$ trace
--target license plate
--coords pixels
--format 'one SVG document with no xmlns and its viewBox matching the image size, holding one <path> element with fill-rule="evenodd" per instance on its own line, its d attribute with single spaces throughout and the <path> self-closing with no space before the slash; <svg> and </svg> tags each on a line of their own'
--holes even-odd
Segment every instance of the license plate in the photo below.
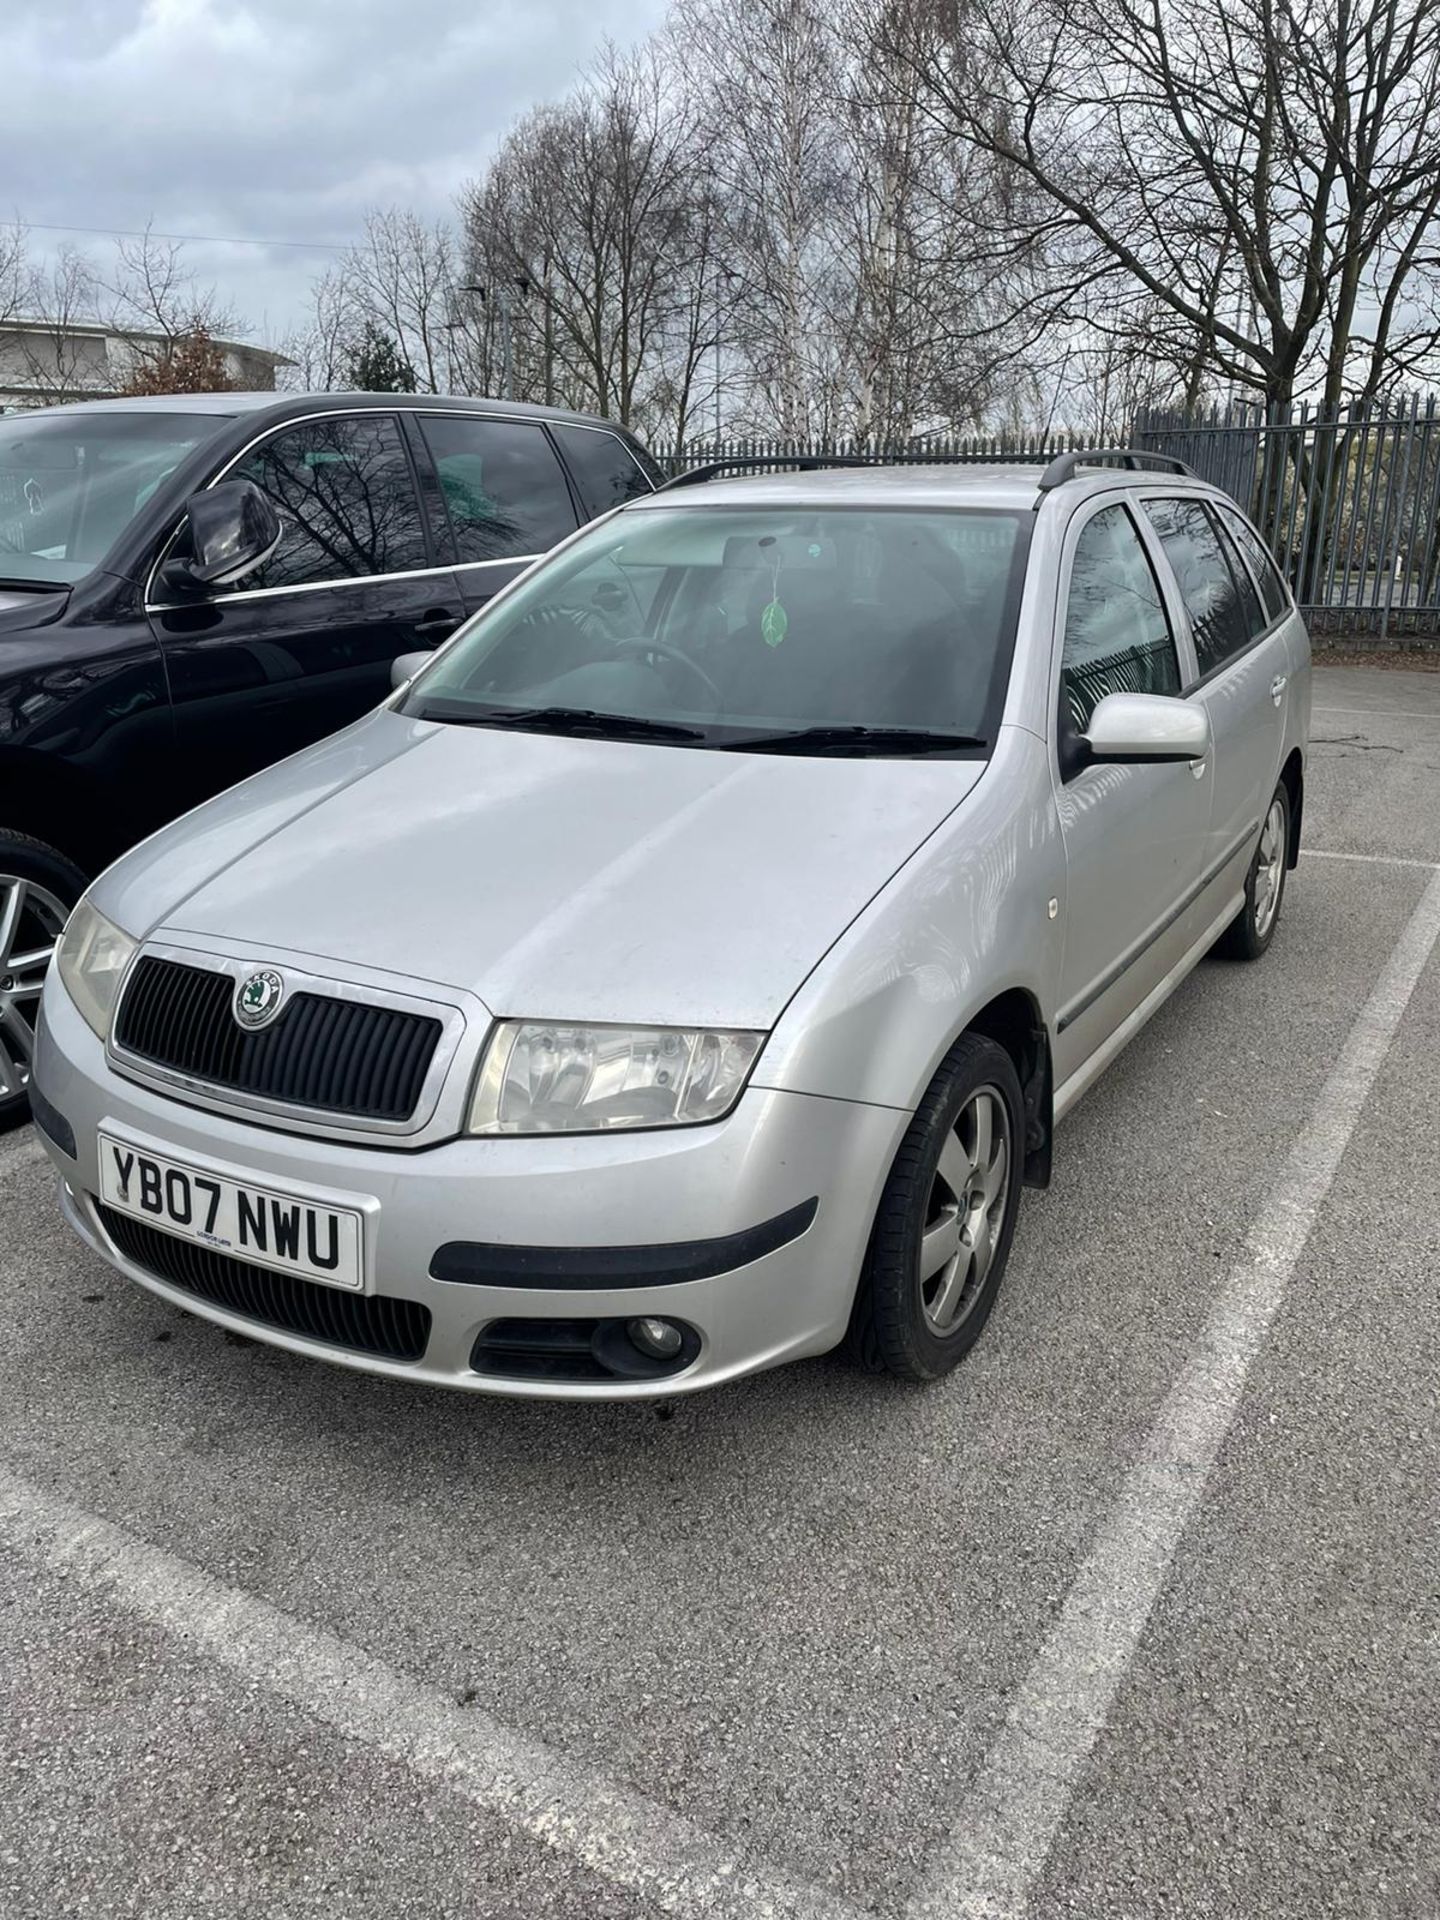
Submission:
<svg viewBox="0 0 1440 1920">
<path fill-rule="evenodd" d="M 228 1178 L 202 1168 L 162 1158 L 102 1133 L 99 1137 L 101 1196 L 105 1204 L 177 1237 L 255 1264 L 335 1287 L 358 1291 L 363 1289 L 363 1219 L 357 1211 L 326 1206 L 281 1190 Z"/>
</svg>

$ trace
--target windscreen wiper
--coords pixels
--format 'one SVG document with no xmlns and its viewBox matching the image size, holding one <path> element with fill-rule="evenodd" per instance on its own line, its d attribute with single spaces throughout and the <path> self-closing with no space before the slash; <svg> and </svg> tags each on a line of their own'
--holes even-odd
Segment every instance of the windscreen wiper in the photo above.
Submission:
<svg viewBox="0 0 1440 1920">
<path fill-rule="evenodd" d="M 983 748 L 989 744 L 984 738 L 964 733 L 928 729 L 857 725 L 826 725 L 740 737 L 724 743 L 728 750 L 778 753 L 901 756 Z"/>
<path fill-rule="evenodd" d="M 581 737 L 648 740 L 683 744 L 705 742 L 707 735 L 703 728 L 630 715 L 561 706 L 523 708 L 493 707 L 433 699 L 421 703 L 414 718 L 476 726 L 509 728 Z"/>
</svg>

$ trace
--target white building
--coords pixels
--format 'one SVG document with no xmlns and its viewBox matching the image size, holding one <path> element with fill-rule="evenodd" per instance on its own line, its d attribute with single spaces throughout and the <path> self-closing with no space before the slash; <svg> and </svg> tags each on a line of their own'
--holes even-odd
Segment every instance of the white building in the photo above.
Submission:
<svg viewBox="0 0 1440 1920">
<path fill-rule="evenodd" d="M 0 409 L 113 397 L 126 386 L 148 351 L 166 344 L 166 334 L 87 323 L 15 318 L 0 321 Z M 277 368 L 293 364 L 282 354 L 250 344 L 217 339 L 212 342 L 223 358 L 227 375 L 239 391 L 270 391 L 275 389 Z"/>
</svg>

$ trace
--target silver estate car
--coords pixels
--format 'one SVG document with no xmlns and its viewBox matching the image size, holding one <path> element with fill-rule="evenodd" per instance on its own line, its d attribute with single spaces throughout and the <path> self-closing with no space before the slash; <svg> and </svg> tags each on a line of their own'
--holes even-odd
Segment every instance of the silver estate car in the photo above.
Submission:
<svg viewBox="0 0 1440 1920">
<path fill-rule="evenodd" d="M 950 1370 L 982 1330 L 1004 1274 L 1024 1185 L 1048 1180 L 1054 1126 L 1204 954 L 1259 958 L 1271 942 L 1300 837 L 1310 696 L 1309 640 L 1265 544 L 1230 499 L 1173 461 L 1122 452 L 1027 469 L 850 467 L 733 478 L 706 470 L 613 512 L 537 563 L 434 654 L 396 662 L 396 692 L 368 717 L 168 826 L 106 871 L 72 914 L 46 984 L 32 1093 L 69 1223 L 115 1269 L 179 1307 L 301 1353 L 428 1383 L 514 1395 L 667 1396 L 846 1344 L 863 1366 L 925 1381 Z"/>
</svg>

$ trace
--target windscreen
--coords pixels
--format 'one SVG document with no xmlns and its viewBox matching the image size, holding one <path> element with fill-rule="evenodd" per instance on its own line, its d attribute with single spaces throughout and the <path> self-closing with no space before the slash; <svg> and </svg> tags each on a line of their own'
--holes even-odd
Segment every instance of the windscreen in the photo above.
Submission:
<svg viewBox="0 0 1440 1920">
<path fill-rule="evenodd" d="M 437 719 L 474 720 L 509 709 L 573 709 L 699 728 L 705 741 L 721 745 L 745 732 L 843 727 L 946 730 L 965 737 L 987 734 L 1009 659 L 1022 548 L 1020 514 L 995 510 L 740 509 L 659 503 L 627 510 L 581 538 L 469 626 L 411 689 L 403 710 Z"/>
<path fill-rule="evenodd" d="M 43 410 L 0 416 L 0 581 L 70 584 L 80 579 L 103 559 L 133 517 L 192 448 L 223 424 L 217 415 L 137 411 L 133 413 L 95 410 L 47 415 Z"/>
</svg>

